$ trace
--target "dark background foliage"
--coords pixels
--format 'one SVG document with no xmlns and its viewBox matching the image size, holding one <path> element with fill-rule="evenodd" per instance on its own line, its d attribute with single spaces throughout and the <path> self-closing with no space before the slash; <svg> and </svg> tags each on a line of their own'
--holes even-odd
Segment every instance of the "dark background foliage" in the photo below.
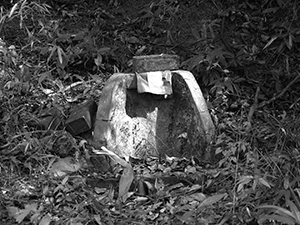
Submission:
<svg viewBox="0 0 300 225">
<path fill-rule="evenodd" d="M 89 0 L 20 0 L 16 1 L 4 1 L 0 7 L 0 188 L 0 220 L 6 224 L 20 223 L 25 224 L 98 224 L 269 224 L 299 224 L 299 149 L 300 145 L 299 88 L 299 4 L 297 0 L 224 1 L 210 0 L 130 0 L 126 1 L 118 0 L 103 1 Z M 189 70 L 194 74 L 205 97 L 217 130 L 215 139 L 208 147 L 213 153 L 213 162 L 204 162 L 199 159 L 152 159 L 146 162 L 133 163 L 135 172 L 143 177 L 136 178 L 136 184 L 148 184 L 149 193 L 142 196 L 134 195 L 123 205 L 116 201 L 113 187 L 100 188 L 89 184 L 87 177 L 97 174 L 107 182 L 118 176 L 119 170 L 105 172 L 91 158 L 81 139 L 72 137 L 62 129 L 64 119 L 69 115 L 71 107 L 88 99 L 98 99 L 106 80 L 115 72 L 132 72 L 132 56 L 162 53 L 180 55 L 182 69 Z M 71 171 L 64 179 L 51 176 L 47 173 L 62 152 L 77 159 L 80 170 Z M 152 191 L 144 176 L 149 173 L 157 176 L 163 172 L 176 177 L 180 171 L 184 176 L 183 186 L 159 185 L 156 181 Z M 51 127 L 44 127 L 47 115 L 52 115 Z"/>
</svg>

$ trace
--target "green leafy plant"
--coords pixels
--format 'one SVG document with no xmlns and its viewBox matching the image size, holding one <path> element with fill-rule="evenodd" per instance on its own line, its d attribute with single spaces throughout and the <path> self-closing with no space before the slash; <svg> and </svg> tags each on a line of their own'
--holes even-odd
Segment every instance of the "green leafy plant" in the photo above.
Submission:
<svg viewBox="0 0 300 225">
<path fill-rule="evenodd" d="M 49 10 L 50 6 L 44 3 L 40 3 L 37 1 L 18 0 L 15 4 L 14 4 L 10 10 L 6 10 L 2 5 L 0 9 L 1 10 L 0 17 L 0 32 L 3 32 L 4 26 L 5 25 L 7 26 L 12 22 L 17 20 L 19 24 L 19 28 L 22 29 L 26 29 L 28 33 L 28 27 L 32 25 L 35 21 L 35 19 L 43 17 L 50 14 Z"/>
<path fill-rule="evenodd" d="M 257 207 L 261 212 L 259 215 L 258 219 L 258 223 L 262 225 L 265 221 L 269 221 L 271 220 L 283 223 L 292 225 L 300 223 L 300 204 L 299 193 L 298 189 L 295 190 L 298 195 L 298 197 L 290 187 L 289 190 L 285 190 L 284 193 L 283 197 L 285 198 L 285 203 L 287 207 L 283 207 L 274 205 L 261 205 Z"/>
<path fill-rule="evenodd" d="M 173 42 L 175 41 L 171 32 L 171 28 L 172 28 L 174 22 L 174 18 L 175 18 L 178 12 L 180 6 L 177 1 L 161 0 L 159 1 L 150 3 L 150 5 L 146 7 L 139 12 L 140 16 L 139 17 L 139 22 L 143 24 L 143 29 L 145 30 L 149 30 L 152 35 L 159 36 L 164 36 L 167 44 L 175 43 Z"/>
<path fill-rule="evenodd" d="M 47 224 L 117 224 L 121 223 L 168 224 L 230 224 L 299 223 L 299 196 L 297 187 L 299 182 L 299 101 L 297 72 L 299 53 L 299 4 L 296 0 L 230 1 L 175 1 L 169 0 L 153 1 L 146 5 L 137 0 L 135 5 L 122 1 L 92 1 L 54 0 L 52 6 L 60 5 L 58 10 L 46 7 L 41 1 L 21 1 L 13 2 L 10 9 L 2 7 L 0 11 L 0 70 L 1 75 L 0 106 L 0 156 L 0 221 L 13 220 L 20 223 Z M 159 159 L 148 158 L 143 160 L 131 159 L 128 163 L 107 151 L 99 153 L 110 157 L 110 161 L 122 164 L 113 169 L 101 170 L 99 161 L 94 162 L 94 154 L 87 143 L 84 148 L 76 143 L 84 141 L 58 129 L 61 119 L 60 115 L 67 114 L 70 106 L 92 96 L 98 98 L 105 80 L 112 72 L 132 72 L 132 55 L 163 53 L 179 54 L 183 61 L 181 68 L 192 72 L 201 86 L 217 128 L 215 138 L 206 150 L 214 155 L 215 161 L 209 163 L 197 158 L 185 159 L 162 155 Z M 55 107 L 60 113 L 52 115 L 49 109 Z M 67 155 L 75 157 L 59 158 Z"/>
<path fill-rule="evenodd" d="M 27 91 L 30 88 L 28 82 L 30 81 L 32 73 L 31 74 L 29 63 L 22 59 L 24 53 L 14 45 L 7 46 L 9 38 L 16 36 L 11 34 L 14 32 L 9 26 L 14 26 L 14 30 L 19 30 L 23 31 L 23 35 L 27 35 L 28 46 L 33 46 L 34 37 L 31 31 L 31 27 L 35 25 L 36 19 L 44 17 L 50 13 L 49 10 L 50 7 L 46 4 L 39 3 L 35 1 L 19 0 L 8 10 L 1 6 L 0 21 L 0 31 L 1 35 L 0 40 L 0 57 L 1 61 L 0 66 L 6 74 L 14 74 L 16 81 L 11 81 L 8 83 L 6 83 L 6 87 L 10 88 L 13 86 L 19 86 L 20 82 L 22 87 L 23 85 Z"/>
</svg>

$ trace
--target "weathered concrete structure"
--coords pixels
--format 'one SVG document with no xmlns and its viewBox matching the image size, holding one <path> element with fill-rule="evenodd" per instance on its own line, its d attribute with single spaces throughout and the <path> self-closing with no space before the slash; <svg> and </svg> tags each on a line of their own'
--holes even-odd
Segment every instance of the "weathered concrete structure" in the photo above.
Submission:
<svg viewBox="0 0 300 225">
<path fill-rule="evenodd" d="M 137 81 L 136 74 L 124 74 L 120 73 L 114 74 L 107 82 L 103 90 L 102 95 L 99 101 L 94 131 L 94 142 L 97 147 L 106 146 L 109 150 L 113 151 L 121 156 L 130 156 L 142 158 L 151 155 L 167 154 L 169 156 L 197 156 L 207 160 L 210 155 L 206 147 L 214 135 L 215 129 L 201 91 L 192 73 L 181 70 L 175 70 L 170 72 L 172 73 L 172 81 L 173 95 L 166 98 L 162 95 L 155 95 L 147 93 L 137 93 Z"/>
</svg>

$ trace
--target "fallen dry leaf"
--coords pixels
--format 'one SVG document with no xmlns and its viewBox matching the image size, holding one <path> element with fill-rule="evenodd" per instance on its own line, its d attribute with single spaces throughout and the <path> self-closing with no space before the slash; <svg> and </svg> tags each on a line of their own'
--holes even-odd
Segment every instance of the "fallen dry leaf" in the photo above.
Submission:
<svg viewBox="0 0 300 225">
<path fill-rule="evenodd" d="M 78 161 L 77 161 L 71 157 L 67 157 L 65 158 L 59 158 L 57 162 L 53 163 L 50 169 L 50 173 L 54 174 L 56 176 L 63 176 L 69 173 L 75 172 L 79 170 L 82 166 L 82 163 Z"/>
<path fill-rule="evenodd" d="M 99 155 L 106 155 L 110 157 L 114 162 L 119 164 L 123 167 L 124 167 L 123 173 L 120 180 L 119 185 L 119 193 L 118 198 L 123 202 L 125 202 L 127 200 L 128 196 L 128 192 L 130 187 L 132 183 L 134 178 L 134 174 L 133 169 L 130 163 L 127 162 L 123 159 L 118 156 L 118 155 L 104 147 L 100 147 L 102 151 L 94 149 L 93 152 Z"/>
</svg>

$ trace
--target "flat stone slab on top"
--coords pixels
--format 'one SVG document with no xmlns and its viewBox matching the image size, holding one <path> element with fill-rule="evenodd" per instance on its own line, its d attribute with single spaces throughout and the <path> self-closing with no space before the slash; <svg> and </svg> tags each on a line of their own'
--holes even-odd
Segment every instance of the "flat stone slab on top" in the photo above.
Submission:
<svg viewBox="0 0 300 225">
<path fill-rule="evenodd" d="M 137 80 L 135 74 L 124 74 L 120 73 L 114 74 L 107 82 L 103 90 L 99 102 L 94 131 L 94 143 L 96 147 L 106 146 L 110 150 L 124 157 L 129 156 L 141 158 L 163 154 L 170 156 L 197 156 L 206 160 L 210 157 L 210 153 L 206 151 L 206 147 L 212 138 L 215 130 L 204 99 L 201 91 L 192 73 L 182 70 L 172 71 L 172 77 L 173 95 L 166 99 L 162 96 L 145 93 L 137 93 Z"/>
</svg>

